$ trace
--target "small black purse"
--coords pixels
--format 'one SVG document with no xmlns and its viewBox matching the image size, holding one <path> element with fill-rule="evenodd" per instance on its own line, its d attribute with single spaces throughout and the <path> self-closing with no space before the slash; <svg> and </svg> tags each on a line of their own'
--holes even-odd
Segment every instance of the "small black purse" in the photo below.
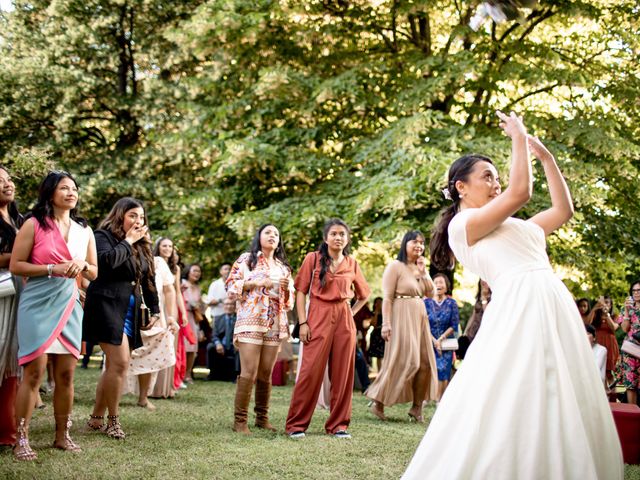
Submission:
<svg viewBox="0 0 640 480">
<path fill-rule="evenodd" d="M 150 328 L 150 316 L 151 318 L 150 310 L 146 304 L 144 298 L 143 290 L 141 285 L 139 285 L 141 298 L 140 313 L 139 319 L 140 321 L 140 330 L 146 330 Z"/>
</svg>

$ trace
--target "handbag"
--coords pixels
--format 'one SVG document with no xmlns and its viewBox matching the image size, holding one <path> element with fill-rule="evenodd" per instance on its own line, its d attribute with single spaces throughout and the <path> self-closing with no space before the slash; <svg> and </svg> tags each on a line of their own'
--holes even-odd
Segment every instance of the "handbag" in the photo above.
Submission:
<svg viewBox="0 0 640 480">
<path fill-rule="evenodd" d="M 441 350 L 444 351 L 454 351 L 458 350 L 459 346 L 457 338 L 446 338 L 441 341 Z"/>
<path fill-rule="evenodd" d="M 150 310 L 146 304 L 144 298 L 144 296 L 141 284 L 139 285 L 140 291 L 141 300 L 140 311 L 140 320 L 141 330 L 146 330 L 150 328 Z"/>
<path fill-rule="evenodd" d="M 625 339 L 622 344 L 621 349 L 622 352 L 640 359 L 640 345 L 629 340 Z"/>
<path fill-rule="evenodd" d="M 15 286 L 13 280 L 13 276 L 10 271 L 6 270 L 0 272 L 0 298 L 2 298 L 16 294 Z"/>
</svg>

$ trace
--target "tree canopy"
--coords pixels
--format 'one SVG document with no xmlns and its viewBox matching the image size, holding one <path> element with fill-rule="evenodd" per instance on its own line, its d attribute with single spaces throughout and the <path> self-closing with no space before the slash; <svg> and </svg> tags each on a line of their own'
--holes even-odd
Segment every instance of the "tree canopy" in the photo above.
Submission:
<svg viewBox="0 0 640 480">
<path fill-rule="evenodd" d="M 518 22 L 486 23 L 475 33 L 468 25 L 479 1 L 221 0 L 170 2 L 155 0 L 19 0 L 1 17 L 0 52 L 0 158 L 22 178 L 18 189 L 25 208 L 35 196 L 34 182 L 52 165 L 70 170 L 82 185 L 82 209 L 95 225 L 119 196 L 134 195 L 146 201 L 152 231 L 170 235 L 190 258 L 210 266 L 232 258 L 245 249 L 255 229 L 267 220 L 279 226 L 294 266 L 320 241 L 320 229 L 326 218 L 339 216 L 352 226 L 361 259 L 373 271 L 380 269 L 406 229 L 420 228 L 427 236 L 444 201 L 440 192 L 449 164 L 462 153 L 477 152 L 494 157 L 506 179 L 510 147 L 497 126 L 495 109 L 522 113 L 530 131 L 549 145 L 569 183 L 577 210 L 573 220 L 549 240 L 552 263 L 564 269 L 566 281 L 575 294 L 587 289 L 622 294 L 629 279 L 640 271 L 640 217 L 637 213 L 640 160 L 640 8 L 635 0 L 544 1 Z M 527 216 L 549 204 L 544 177 L 537 168 L 534 199 L 521 214 Z"/>
</svg>

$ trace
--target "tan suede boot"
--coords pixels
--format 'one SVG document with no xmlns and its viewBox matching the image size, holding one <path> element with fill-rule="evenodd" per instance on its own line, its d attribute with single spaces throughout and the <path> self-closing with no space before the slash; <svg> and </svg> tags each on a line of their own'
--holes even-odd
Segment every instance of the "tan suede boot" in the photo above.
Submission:
<svg viewBox="0 0 640 480">
<path fill-rule="evenodd" d="M 232 429 L 236 432 L 246 434 L 251 434 L 247 424 L 248 410 L 253 388 L 253 382 L 250 380 L 240 376 L 237 378 L 236 389 L 236 393 L 234 407 L 234 424 Z"/>
<path fill-rule="evenodd" d="M 277 429 L 270 424 L 268 414 L 270 399 L 272 384 L 269 382 L 264 382 L 257 379 L 255 390 L 255 406 L 254 411 L 256 415 L 255 426 L 257 427 L 275 432 Z"/>
</svg>

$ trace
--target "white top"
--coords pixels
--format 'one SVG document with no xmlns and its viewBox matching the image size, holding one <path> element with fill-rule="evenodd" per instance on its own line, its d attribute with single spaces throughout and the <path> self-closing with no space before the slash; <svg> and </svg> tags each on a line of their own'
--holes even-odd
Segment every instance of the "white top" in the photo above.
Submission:
<svg viewBox="0 0 640 480">
<path fill-rule="evenodd" d="M 160 257 L 154 257 L 155 273 L 155 284 L 157 292 L 160 309 L 160 320 L 166 328 L 167 321 L 166 323 L 167 312 L 165 311 L 164 294 L 164 286 L 173 285 L 175 281 L 175 278 L 171 272 L 169 267 L 166 261 Z"/>
<path fill-rule="evenodd" d="M 606 378 L 606 370 L 607 348 L 597 343 L 595 343 L 592 348 L 596 365 L 600 373 L 601 380 L 604 382 Z"/>
<path fill-rule="evenodd" d="M 209 302 L 214 299 L 219 301 L 216 305 L 210 307 L 210 314 L 212 318 L 224 314 L 224 310 L 223 301 L 227 298 L 227 294 L 224 281 L 221 277 L 211 283 L 210 288 L 209 286 L 207 297 Z"/>
<path fill-rule="evenodd" d="M 78 223 L 72 220 L 70 223 L 70 227 L 68 235 L 67 247 L 73 259 L 80 260 L 86 260 L 89 241 L 93 231 L 88 227 L 83 227 Z"/>
</svg>

